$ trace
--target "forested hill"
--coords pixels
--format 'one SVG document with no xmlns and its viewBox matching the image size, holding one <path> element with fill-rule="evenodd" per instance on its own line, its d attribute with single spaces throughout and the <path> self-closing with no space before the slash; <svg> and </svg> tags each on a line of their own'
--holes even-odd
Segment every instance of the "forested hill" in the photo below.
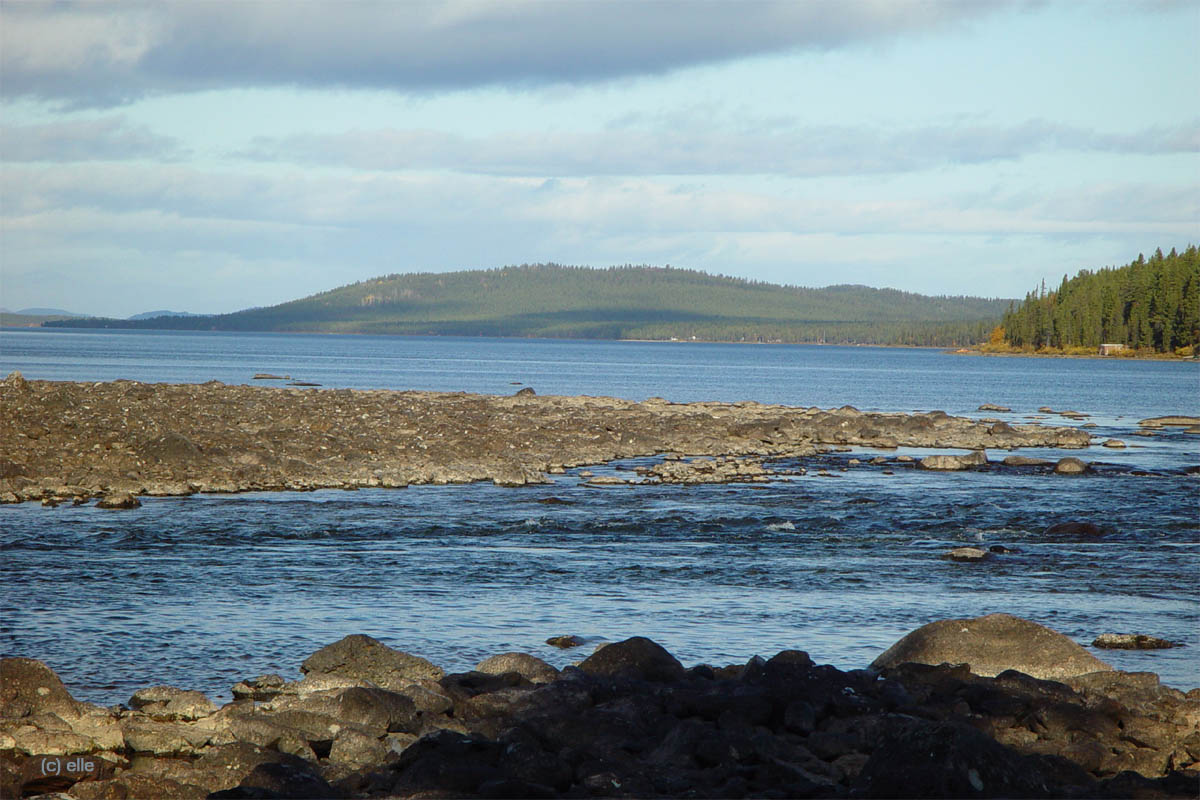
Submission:
<svg viewBox="0 0 1200 800">
<path fill-rule="evenodd" d="M 1020 306 L 1009 310 L 992 338 L 993 347 L 1001 342 L 1010 347 L 1030 351 L 1082 350 L 1094 353 L 1101 343 L 1123 344 L 1134 351 L 1191 355 L 1200 349 L 1200 251 L 1192 245 L 1181 254 L 1172 249 L 1165 257 L 1159 249 L 1148 259 L 1141 255 L 1127 266 L 1090 271 L 1082 269 L 1074 279 L 1065 277 L 1057 290 L 1031 292 Z"/>
<path fill-rule="evenodd" d="M 477 335 L 523 337 L 736 341 L 831 342 L 955 346 L 983 341 L 1010 302 L 967 297 L 932 297 L 893 290 L 843 285 L 817 289 L 797 288 L 717 276 L 689 270 L 633 266 L 598 269 L 539 264 L 489 270 L 393 275 L 364 281 L 280 305 L 206 317 L 165 317 L 148 320 L 79 320 L 55 322 L 54 326 L 405 334 Z"/>
</svg>

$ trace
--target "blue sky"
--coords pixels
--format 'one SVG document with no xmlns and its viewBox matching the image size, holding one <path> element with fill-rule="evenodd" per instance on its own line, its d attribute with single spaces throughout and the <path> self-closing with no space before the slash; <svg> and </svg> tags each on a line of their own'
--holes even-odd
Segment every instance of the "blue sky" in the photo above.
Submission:
<svg viewBox="0 0 1200 800">
<path fill-rule="evenodd" d="M 1018 297 L 1041 281 L 1200 241 L 1200 4 L 1195 2 L 809 1 L 476 2 L 3 3 L 0 10 L 0 306 L 47 306 L 117 317 L 159 308 L 215 313 L 271 304 L 385 273 L 480 268 L 543 261 L 599 266 L 649 262 L 808 287 L 856 282 L 928 293 Z"/>
</svg>

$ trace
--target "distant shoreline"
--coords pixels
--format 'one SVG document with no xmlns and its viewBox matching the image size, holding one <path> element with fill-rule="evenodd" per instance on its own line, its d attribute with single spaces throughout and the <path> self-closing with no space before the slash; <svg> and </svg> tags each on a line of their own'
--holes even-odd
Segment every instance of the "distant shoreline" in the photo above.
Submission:
<svg viewBox="0 0 1200 800">
<path fill-rule="evenodd" d="M 1191 362 L 1200 363 L 1200 358 L 1194 357 L 1186 357 L 1162 353 L 1142 355 L 1106 356 L 1095 354 L 1044 353 L 1034 352 L 987 352 L 974 348 L 947 349 L 943 348 L 944 352 L 952 355 L 971 356 L 1034 358 L 1063 359 L 1084 359 L 1101 360 L 1117 362 L 1126 361 L 1150 361 Z"/>
</svg>

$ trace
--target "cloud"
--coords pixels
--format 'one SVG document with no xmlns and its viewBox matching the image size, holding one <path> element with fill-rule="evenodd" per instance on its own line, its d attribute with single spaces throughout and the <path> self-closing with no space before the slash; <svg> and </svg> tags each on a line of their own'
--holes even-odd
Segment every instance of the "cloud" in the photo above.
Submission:
<svg viewBox="0 0 1200 800">
<path fill-rule="evenodd" d="M 56 100 L 79 106 L 112 105 L 148 94 L 234 87 L 379 88 L 418 92 L 486 86 L 526 86 L 603 81 L 798 49 L 828 49 L 936 30 L 986 16 L 998 8 L 1016 5 L 1012 0 L 892 0 L 888 2 L 833 0 L 609 0 L 593 3 L 546 0 L 414 0 L 400 4 L 383 0 L 260 2 L 189 0 L 170 3 L 112 2 L 5 3 L 0 9 L 0 67 L 4 94 Z"/>
<path fill-rule="evenodd" d="M 177 140 L 154 133 L 144 126 L 132 126 L 120 117 L 110 116 L 100 118 L 25 125 L 0 125 L 0 161 L 13 162 L 29 162 L 40 161 L 61 162 L 99 160 L 122 160 L 146 158 L 170 158 L 180 155 L 181 150 Z"/>
<path fill-rule="evenodd" d="M 1060 151 L 1160 154 L 1200 151 L 1200 121 L 1173 128 L 1159 127 L 1122 135 L 1102 134 L 1036 120 L 1013 126 L 930 126 L 898 131 L 862 127 L 818 126 L 777 133 L 721 132 L 697 121 L 668 130 L 612 129 L 599 133 L 556 132 L 546 133 L 519 132 L 483 137 L 470 137 L 428 129 L 353 131 L 337 134 L 302 134 L 279 138 L 259 137 L 239 155 L 255 160 L 278 161 L 384 171 L 445 170 L 474 174 L 524 176 L 673 175 L 778 175 L 805 177 L 920 171 L 949 164 L 973 164 L 1014 159 L 1039 152 Z"/>
</svg>

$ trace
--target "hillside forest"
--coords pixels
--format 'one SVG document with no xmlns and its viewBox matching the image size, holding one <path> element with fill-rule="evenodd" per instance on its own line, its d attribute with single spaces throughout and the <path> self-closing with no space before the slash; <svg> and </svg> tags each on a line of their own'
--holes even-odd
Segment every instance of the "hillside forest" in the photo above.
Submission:
<svg viewBox="0 0 1200 800">
<path fill-rule="evenodd" d="M 1127 266 L 1081 271 L 1073 278 L 1064 277 L 1058 289 L 1047 291 L 1045 285 L 1027 295 L 1020 305 L 1012 304 L 982 349 L 994 352 L 1016 351 L 1050 353 L 1095 353 L 1103 342 L 1126 346 L 1125 354 L 1171 354 L 1189 357 L 1200 351 L 1200 251 L 1193 245 L 1182 252 L 1158 250 L 1148 259 L 1141 255 Z"/>
</svg>

